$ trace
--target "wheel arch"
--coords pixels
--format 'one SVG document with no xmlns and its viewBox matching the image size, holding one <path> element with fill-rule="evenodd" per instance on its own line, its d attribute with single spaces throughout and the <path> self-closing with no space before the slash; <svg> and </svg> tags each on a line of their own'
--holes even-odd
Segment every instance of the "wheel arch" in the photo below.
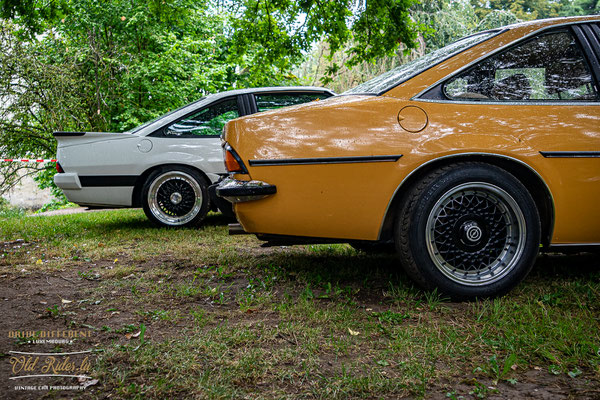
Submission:
<svg viewBox="0 0 600 400">
<path fill-rule="evenodd" d="M 141 197 L 144 184 L 150 175 L 150 174 L 159 169 L 167 167 L 182 167 L 186 168 L 191 169 L 199 173 L 206 181 L 209 186 L 211 182 L 206 173 L 198 168 L 188 164 L 167 163 L 163 164 L 156 165 L 147 169 L 137 178 L 135 183 L 134 188 L 132 195 L 132 207 L 141 207 L 142 205 Z"/>
<path fill-rule="evenodd" d="M 499 167 L 515 176 L 527 189 L 533 198 L 539 211 L 541 226 L 541 236 L 542 244 L 546 249 L 550 245 L 554 226 L 554 202 L 552 194 L 546 183 L 538 172 L 525 162 L 511 157 L 497 154 L 477 153 L 463 153 L 441 157 L 424 163 L 407 175 L 397 188 L 388 205 L 380 230 L 379 239 L 385 242 L 393 238 L 394 226 L 399 208 L 410 188 L 430 172 L 441 167 L 459 162 L 470 161 L 478 161 Z"/>
</svg>

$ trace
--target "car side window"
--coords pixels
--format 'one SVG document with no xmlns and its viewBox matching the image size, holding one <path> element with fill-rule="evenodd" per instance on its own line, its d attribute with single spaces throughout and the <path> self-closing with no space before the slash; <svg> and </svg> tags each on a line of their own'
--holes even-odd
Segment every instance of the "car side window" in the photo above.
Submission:
<svg viewBox="0 0 600 400">
<path fill-rule="evenodd" d="M 283 107 L 300 104 L 308 102 L 327 98 L 330 95 L 323 93 L 273 93 L 269 94 L 254 94 L 259 112 L 264 111 L 281 108 Z"/>
<path fill-rule="evenodd" d="M 585 101 L 596 100 L 597 96 L 589 66 L 573 35 L 568 31 L 559 31 L 540 35 L 481 62 L 474 67 L 458 75 L 446 83 L 443 88 L 444 94 L 452 100 L 486 101 Z"/>
<path fill-rule="evenodd" d="M 165 137 L 184 137 L 189 138 L 196 137 L 219 136 L 222 132 L 224 125 L 230 120 L 239 117 L 239 113 L 236 99 L 234 98 L 207 107 L 191 115 L 185 117 L 167 126 L 163 133 Z"/>
</svg>

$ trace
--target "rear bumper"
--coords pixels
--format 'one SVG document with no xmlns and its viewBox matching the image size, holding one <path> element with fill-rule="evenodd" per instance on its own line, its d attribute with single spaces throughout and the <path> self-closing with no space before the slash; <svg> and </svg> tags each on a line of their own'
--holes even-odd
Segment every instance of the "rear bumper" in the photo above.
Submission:
<svg viewBox="0 0 600 400">
<path fill-rule="evenodd" d="M 81 179 L 77 173 L 58 173 L 54 175 L 54 183 L 62 190 L 69 201 L 84 206 L 119 207 L 131 207 L 134 186 L 111 185 L 110 182 L 100 182 L 96 184 L 87 182 L 86 177 L 89 182 L 89 177 L 82 176 Z"/>
<path fill-rule="evenodd" d="M 216 195 L 232 203 L 245 202 L 259 200 L 274 194 L 276 193 L 276 186 L 260 181 L 241 181 L 230 178 L 226 178 L 217 185 L 216 190 Z"/>
</svg>

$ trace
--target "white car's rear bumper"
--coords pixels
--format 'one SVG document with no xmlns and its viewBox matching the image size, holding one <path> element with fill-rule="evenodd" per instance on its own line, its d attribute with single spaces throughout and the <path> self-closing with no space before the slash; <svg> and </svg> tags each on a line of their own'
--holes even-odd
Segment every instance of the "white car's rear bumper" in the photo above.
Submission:
<svg viewBox="0 0 600 400">
<path fill-rule="evenodd" d="M 132 198 L 134 186 L 83 186 L 77 173 L 59 173 L 54 176 L 54 183 L 62 190 L 69 201 L 80 205 L 89 206 L 120 207 L 132 207 Z"/>
</svg>

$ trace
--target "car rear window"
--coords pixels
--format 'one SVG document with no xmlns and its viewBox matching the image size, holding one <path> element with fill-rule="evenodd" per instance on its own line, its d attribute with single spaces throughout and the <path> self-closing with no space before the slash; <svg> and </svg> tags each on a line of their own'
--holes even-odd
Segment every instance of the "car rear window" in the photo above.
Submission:
<svg viewBox="0 0 600 400">
<path fill-rule="evenodd" d="M 495 35 L 501 31 L 495 30 L 480 33 L 463 38 L 449 45 L 434 51 L 412 61 L 402 65 L 358 86 L 343 93 L 344 94 L 377 94 L 385 92 L 429 68 L 455 55 L 460 52 L 481 42 Z"/>
</svg>

